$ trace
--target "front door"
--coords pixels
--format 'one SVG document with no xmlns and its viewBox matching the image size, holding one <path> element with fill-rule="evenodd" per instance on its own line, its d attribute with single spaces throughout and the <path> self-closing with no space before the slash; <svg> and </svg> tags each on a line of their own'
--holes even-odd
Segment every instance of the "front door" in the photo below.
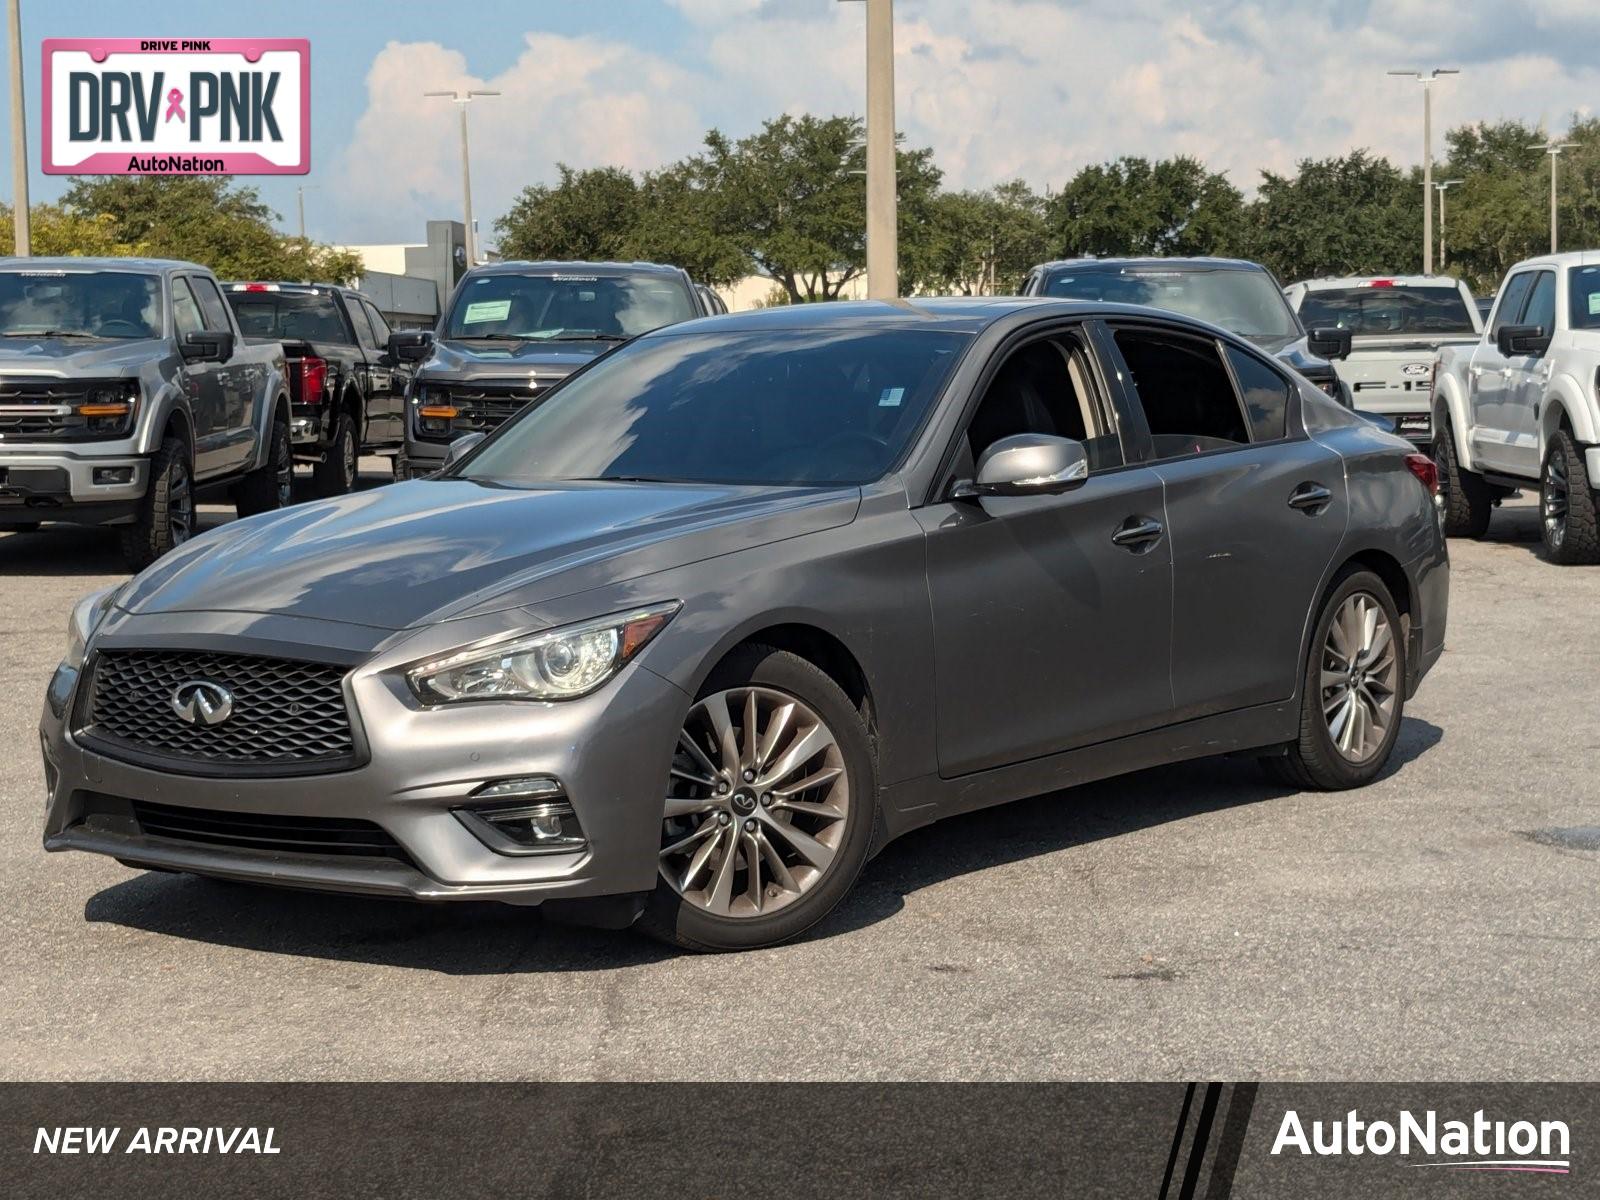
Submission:
<svg viewBox="0 0 1600 1200">
<path fill-rule="evenodd" d="M 1474 352 L 1468 370 L 1468 385 L 1472 424 L 1471 447 L 1475 465 L 1497 470 L 1511 470 L 1513 458 L 1510 449 L 1513 420 L 1510 409 L 1512 393 L 1513 364 L 1499 352 L 1496 337 L 1503 326 L 1518 324 L 1532 288 L 1536 271 L 1524 271 L 1510 277 L 1505 283 L 1492 315 L 1490 331 Z"/>
<path fill-rule="evenodd" d="M 394 360 L 389 349 L 390 329 L 383 317 L 371 303 L 350 298 L 351 309 L 360 308 L 366 319 L 365 324 L 358 324 L 358 335 L 363 337 L 362 346 L 367 362 L 366 440 L 370 444 L 397 443 L 401 438 L 400 405 L 394 384 Z"/>
<path fill-rule="evenodd" d="M 1266 358 L 1207 337 L 1130 325 L 1113 332 L 1138 411 L 1149 429 L 1154 471 L 1164 484 L 1173 560 L 1172 684 L 1175 722 L 1291 698 L 1300 679 L 1305 632 L 1327 571 L 1346 530 L 1348 503 L 1343 459 L 1297 431 L 1297 386 Z"/>
<path fill-rule="evenodd" d="M 213 361 L 185 361 L 179 375 L 180 383 L 187 398 L 195 432 L 194 468 L 197 479 L 204 479 L 224 473 L 228 459 L 228 438 L 227 401 L 223 388 L 223 365 Z M 204 331 L 206 324 L 188 276 L 177 276 L 172 281 L 174 328 L 180 347 L 187 333 Z"/>
<path fill-rule="evenodd" d="M 1055 496 L 1003 497 L 936 503 L 916 510 L 926 534 L 928 584 L 933 614 L 938 750 L 941 776 L 951 777 L 1018 762 L 1155 727 L 1170 708 L 1171 551 L 1163 530 L 1162 482 L 1151 468 L 1126 466 L 1102 380 L 1076 331 L 1034 340 L 1009 352 L 992 377 L 962 437 L 952 478 L 971 477 L 974 464 L 990 443 L 1015 433 L 1036 432 L 1082 439 L 1090 452 L 1091 478 L 1075 491 Z"/>
<path fill-rule="evenodd" d="M 1552 373 L 1552 363 L 1547 355 L 1528 355 L 1511 358 L 1507 361 L 1506 394 L 1503 410 L 1506 468 L 1516 476 L 1532 478 L 1540 476 L 1539 416 Z M 1556 277 L 1554 271 L 1542 270 L 1537 273 L 1519 324 L 1540 327 L 1548 337 L 1554 333 L 1556 321 Z"/>
</svg>

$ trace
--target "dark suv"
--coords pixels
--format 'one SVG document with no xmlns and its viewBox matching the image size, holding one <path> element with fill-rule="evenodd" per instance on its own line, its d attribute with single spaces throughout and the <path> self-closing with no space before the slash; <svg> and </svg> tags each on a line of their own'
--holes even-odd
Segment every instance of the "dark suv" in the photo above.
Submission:
<svg viewBox="0 0 1600 1200">
<path fill-rule="evenodd" d="M 479 267 L 465 274 L 436 330 L 395 334 L 396 357 L 418 362 L 405 407 L 404 449 L 396 467 L 397 479 L 431 474 L 443 465 L 447 444 L 464 434 L 491 432 L 531 400 L 614 345 L 668 324 L 711 314 L 715 310 L 683 269 L 654 263 L 514 262 Z"/>
</svg>

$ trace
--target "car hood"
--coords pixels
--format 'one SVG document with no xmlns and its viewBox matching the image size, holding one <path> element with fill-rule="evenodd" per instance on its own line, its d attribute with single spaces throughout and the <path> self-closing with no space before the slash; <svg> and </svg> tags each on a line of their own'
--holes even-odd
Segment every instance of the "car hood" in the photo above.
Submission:
<svg viewBox="0 0 1600 1200">
<path fill-rule="evenodd" d="M 569 342 L 553 343 L 531 340 L 519 343 L 479 343 L 440 339 L 434 343 L 432 354 L 418 372 L 419 379 L 425 382 L 431 379 L 500 379 L 526 377 L 563 377 L 619 343 L 612 342 Z"/>
<path fill-rule="evenodd" d="M 533 604 L 750 547 L 849 523 L 860 503 L 860 489 L 568 482 L 515 489 L 463 480 L 420 480 L 302 505 L 221 527 L 176 549 L 139 576 L 118 604 L 136 614 L 212 611 L 272 613 L 395 629 Z"/>
<path fill-rule="evenodd" d="M 167 349 L 163 340 L 139 339 L 91 342 L 80 339 L 0 337 L 0 376 L 9 373 L 83 377 L 134 374 L 154 357 L 160 357 Z"/>
</svg>

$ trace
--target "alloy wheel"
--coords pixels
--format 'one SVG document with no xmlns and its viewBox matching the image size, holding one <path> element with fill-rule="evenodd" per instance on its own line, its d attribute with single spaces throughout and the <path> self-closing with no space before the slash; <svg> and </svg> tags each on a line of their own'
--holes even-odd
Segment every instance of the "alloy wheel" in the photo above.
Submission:
<svg viewBox="0 0 1600 1200">
<path fill-rule="evenodd" d="M 1541 500 L 1542 517 L 1546 541 L 1552 550 L 1559 550 L 1566 540 L 1567 524 L 1570 499 L 1570 489 L 1565 460 L 1560 447 L 1552 447 L 1546 463 Z"/>
<path fill-rule="evenodd" d="M 347 493 L 353 488 L 357 475 L 357 451 L 354 432 L 347 428 L 341 442 L 340 450 L 344 484 L 344 489 Z"/>
<path fill-rule="evenodd" d="M 279 508 L 288 507 L 292 502 L 293 474 L 293 463 L 286 438 L 279 446 L 276 464 L 276 480 L 278 503 Z"/>
<path fill-rule="evenodd" d="M 1396 639 L 1385 609 L 1376 597 L 1366 592 L 1355 592 L 1343 601 L 1329 627 L 1324 649 L 1321 676 L 1322 709 L 1332 743 L 1346 760 L 1357 763 L 1370 759 L 1385 743 L 1394 714 L 1399 672 Z"/>
<path fill-rule="evenodd" d="M 748 686 L 719 691 L 692 707 L 680 732 L 665 803 L 660 875 L 684 901 L 718 916 L 745 919 L 769 915 L 812 889 L 827 873 L 842 845 L 851 798 L 848 774 L 837 738 L 816 710 L 793 696 L 771 688 Z"/>
<path fill-rule="evenodd" d="M 181 462 L 174 462 L 168 479 L 167 492 L 167 515 L 169 536 L 172 547 L 176 547 L 189 539 L 194 531 L 194 505 L 193 494 L 187 469 Z"/>
</svg>

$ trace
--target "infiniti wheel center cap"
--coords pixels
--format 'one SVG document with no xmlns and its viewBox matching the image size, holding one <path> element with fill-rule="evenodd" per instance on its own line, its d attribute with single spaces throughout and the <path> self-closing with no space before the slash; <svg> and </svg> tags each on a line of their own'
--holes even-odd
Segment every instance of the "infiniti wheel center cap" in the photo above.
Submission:
<svg viewBox="0 0 1600 1200">
<path fill-rule="evenodd" d="M 754 812 L 757 806 L 757 800 L 755 794 L 745 789 L 740 789 L 732 794 L 730 801 L 733 810 L 741 815 L 748 815 Z"/>
</svg>

